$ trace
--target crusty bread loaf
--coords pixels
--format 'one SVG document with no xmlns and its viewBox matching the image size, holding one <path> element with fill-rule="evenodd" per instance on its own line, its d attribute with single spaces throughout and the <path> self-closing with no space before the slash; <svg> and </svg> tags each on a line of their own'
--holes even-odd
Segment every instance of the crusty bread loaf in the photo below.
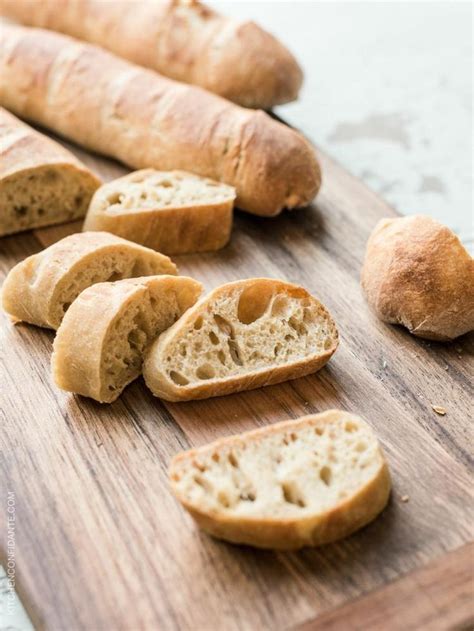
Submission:
<svg viewBox="0 0 474 631">
<path fill-rule="evenodd" d="M 330 358 L 337 348 L 338 334 L 334 321 L 322 304 L 301 287 L 273 279 L 250 279 L 226 284 L 216 289 L 194 306 L 172 327 L 154 342 L 144 364 L 144 379 L 155 395 L 170 401 L 190 400 L 222 395 L 296 378 L 319 370 Z"/>
<path fill-rule="evenodd" d="M 203 447 L 184 452 L 175 457 L 170 466 L 170 481 L 174 493 L 200 526 L 211 535 L 231 542 L 276 549 L 294 549 L 325 544 L 347 536 L 372 521 L 386 505 L 391 490 L 389 471 L 376 437 L 371 429 L 361 418 L 346 412 L 332 410 L 323 413 L 281 423 L 239 435 L 222 439 Z"/>
<path fill-rule="evenodd" d="M 57 143 L 29 127 L 4 109 L 0 109 L 0 236 L 49 225 L 70 221 L 84 216 L 93 193 L 102 182 L 68 151 Z"/>
<path fill-rule="evenodd" d="M 244 109 L 199 88 L 171 81 L 153 72 L 131 64 L 100 49 L 65 36 L 43 30 L 2 25 L 0 43 L 0 104 L 28 119 L 36 121 L 92 150 L 114 157 L 134 168 L 155 168 L 161 170 L 184 170 L 235 186 L 237 193 L 236 206 L 259 215 L 276 215 L 285 207 L 291 208 L 307 205 L 314 197 L 320 185 L 320 172 L 313 148 L 299 133 L 272 119 L 263 112 Z"/>
<path fill-rule="evenodd" d="M 104 232 L 91 232 L 74 234 L 66 237 L 40 252 L 27 258 L 12 269 L 5 280 L 2 290 L 3 309 L 16 321 L 23 321 L 48 328 L 57 329 L 65 313 L 71 304 L 84 289 L 98 282 L 109 281 L 132 277 L 177 273 L 176 267 L 169 258 L 152 250 Z"/>
<path fill-rule="evenodd" d="M 167 254 L 182 254 L 216 250 L 225 246 L 230 237 L 235 191 L 232 187 L 182 171 L 161 172 L 146 168 L 105 184 L 97 190 L 91 202 L 84 225 L 83 230 L 104 230 Z"/>
<path fill-rule="evenodd" d="M 101 402 L 113 402 L 128 384 L 138 377 L 141 371 L 143 356 L 151 341 L 180 317 L 197 299 L 202 289 L 201 284 L 191 278 L 165 275 L 137 278 L 96 284 L 84 290 L 71 305 L 58 329 L 54 344 L 52 363 L 54 381 L 59 388 L 89 397 Z"/>
<path fill-rule="evenodd" d="M 385 322 L 403 325 L 413 334 L 423 338 L 443 341 L 453 339 L 474 329 L 474 261 L 457 237 L 450 229 L 427 216 L 416 215 L 402 218 L 383 219 L 377 225 L 369 238 L 361 277 L 362 285 L 369 304 L 379 318 Z"/>
<path fill-rule="evenodd" d="M 173 79 L 198 85 L 244 106 L 266 109 L 295 99 L 302 84 L 302 72 L 293 56 L 278 40 L 251 21 L 244 22 L 223 16 L 196 1 L 182 0 L 138 1 L 116 0 L 109 2 L 97 0 L 0 0 L 0 12 L 27 25 L 53 29 L 102 46 L 129 60 L 157 71 Z"/>
</svg>

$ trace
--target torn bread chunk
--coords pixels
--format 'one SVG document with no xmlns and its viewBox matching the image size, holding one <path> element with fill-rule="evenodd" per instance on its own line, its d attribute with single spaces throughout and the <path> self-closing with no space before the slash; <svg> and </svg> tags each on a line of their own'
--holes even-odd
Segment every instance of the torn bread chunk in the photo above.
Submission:
<svg viewBox="0 0 474 631">
<path fill-rule="evenodd" d="M 143 169 L 108 183 L 97 190 L 91 202 L 83 230 L 104 230 L 167 254 L 182 254 L 216 250 L 225 246 L 229 240 L 232 226 L 233 208 L 236 193 L 233 187 L 183 171 L 157 171 L 153 169 Z"/>
<path fill-rule="evenodd" d="M 198 399 L 222 395 L 296 378 L 319 370 L 331 357 L 338 345 L 338 333 L 333 319 L 322 304 L 301 287 L 274 279 L 249 279 L 230 283 L 217 288 L 199 302 L 153 344 L 144 364 L 144 379 L 155 395 L 170 401 Z"/>
<path fill-rule="evenodd" d="M 82 290 L 96 283 L 134 277 L 163 274 L 177 274 L 177 268 L 169 258 L 152 250 L 105 232 L 91 232 L 70 235 L 16 265 L 9 273 L 4 283 L 2 293 L 3 309 L 16 321 L 24 321 L 35 325 L 54 329 L 58 328 L 67 310 Z"/>
<path fill-rule="evenodd" d="M 154 338 L 175 322 L 199 298 L 202 288 L 200 283 L 187 277 L 161 275 L 122 280 L 116 282 L 98 283 L 84 290 L 67 311 L 55 338 L 52 365 L 54 381 L 59 388 L 89 397 L 101 402 L 112 402 L 119 396 L 125 387 L 140 375 L 144 354 Z"/>
<path fill-rule="evenodd" d="M 173 492 L 201 528 L 217 538 L 262 548 L 291 549 L 325 544 L 347 536 L 370 522 L 382 511 L 388 500 L 391 485 L 387 464 L 376 437 L 367 423 L 353 414 L 337 410 L 330 411 L 276 424 L 239 435 L 221 439 L 206 446 L 181 453 L 172 460 L 169 474 Z"/>
</svg>

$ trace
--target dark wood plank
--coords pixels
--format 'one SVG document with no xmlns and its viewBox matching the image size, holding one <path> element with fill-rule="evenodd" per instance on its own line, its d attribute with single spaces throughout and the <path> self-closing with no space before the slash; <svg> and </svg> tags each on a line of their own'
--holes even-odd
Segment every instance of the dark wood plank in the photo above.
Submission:
<svg viewBox="0 0 474 631">
<path fill-rule="evenodd" d="M 444 631 L 456 629 L 471 629 L 474 625 L 474 544 L 471 543 L 443 556 L 424 567 L 368 595 L 346 604 L 301 625 L 294 631 L 337 631 L 341 629 L 352 631 L 362 629 L 366 631 L 407 631 L 425 629 L 432 631 Z"/>
<path fill-rule="evenodd" d="M 368 234 L 379 218 L 394 214 L 387 205 L 323 154 L 324 185 L 315 206 L 267 221 L 238 212 L 231 244 L 221 252 L 176 258 L 181 272 L 197 277 L 209 288 L 233 279 L 254 276 L 282 277 L 305 286 L 329 307 L 340 327 L 342 345 L 329 365 L 318 374 L 292 382 L 219 399 L 181 404 L 166 404 L 152 397 L 139 379 L 110 407 L 58 391 L 51 382 L 49 367 L 52 333 L 22 325 L 13 328 L 2 315 L 0 333 L 0 411 L 4 430 L 0 435 L 0 494 L 17 493 L 17 560 L 19 592 L 38 627 L 52 629 L 213 629 L 288 628 L 389 583 L 470 540 L 473 532 L 465 508 L 471 497 L 469 436 L 472 360 L 472 336 L 447 345 L 422 343 L 401 329 L 381 324 L 370 314 L 359 289 L 359 270 Z M 218 543 L 199 533 L 169 493 L 166 477 L 167 463 L 178 450 L 231 433 L 335 406 L 358 412 L 369 421 L 383 442 L 393 475 L 395 493 L 380 519 L 347 540 L 323 548 L 288 554 L 265 552 Z M 13 263 L 81 227 L 78 222 L 0 241 L 0 273 L 3 277 Z M 125 172 L 122 166 L 88 155 L 89 164 L 107 179 Z M 431 408 L 434 404 L 446 406 L 448 415 L 439 418 Z"/>
</svg>

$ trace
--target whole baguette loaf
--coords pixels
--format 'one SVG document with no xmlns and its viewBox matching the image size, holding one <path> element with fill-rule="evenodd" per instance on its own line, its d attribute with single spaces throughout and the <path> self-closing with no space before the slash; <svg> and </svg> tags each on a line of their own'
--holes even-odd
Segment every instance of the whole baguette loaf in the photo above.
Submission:
<svg viewBox="0 0 474 631">
<path fill-rule="evenodd" d="M 133 62 L 152 69 L 175 80 L 198 85 L 244 106 L 265 109 L 296 99 L 302 83 L 302 72 L 293 56 L 278 40 L 251 21 L 244 22 L 223 16 L 197 1 L 169 0 L 145 1 L 125 0 L 0 0 L 0 12 L 25 24 L 55 30 L 99 45 Z"/>
<path fill-rule="evenodd" d="M 65 36 L 38 29 L 5 26 L 0 39 L 0 103 L 24 117 L 38 122 L 92 150 L 114 157 L 134 168 L 155 168 L 159 170 L 185 170 L 235 186 L 237 193 L 236 206 L 259 215 L 277 215 L 282 209 L 307 205 L 315 196 L 320 185 L 320 172 L 313 148 L 299 133 L 272 119 L 264 112 L 244 109 L 199 88 L 172 81 L 121 59 L 100 49 Z"/>
<path fill-rule="evenodd" d="M 84 290 L 69 308 L 57 332 L 54 342 L 52 361 L 53 378 L 59 388 L 89 397 L 103 403 L 115 401 L 126 386 L 140 375 L 143 356 L 152 340 L 180 317 L 197 299 L 203 288 L 199 282 L 187 277 L 161 275 L 130 279 L 96 284 Z"/>
<path fill-rule="evenodd" d="M 235 189 L 224 184 L 183 171 L 160 172 L 153 169 L 143 169 L 104 184 L 94 193 L 82 230 L 104 230 L 167 254 L 183 254 L 216 250 L 225 246 L 229 240 L 232 226 Z"/>
<path fill-rule="evenodd" d="M 227 437 L 205 446 L 181 453 L 173 459 L 170 468 L 170 479 L 172 490 L 200 527 L 217 538 L 263 548 L 292 549 L 329 543 L 346 536 L 369 523 L 382 511 L 388 500 L 391 486 L 389 472 L 383 453 L 371 428 L 360 417 L 338 410 L 329 411 L 277 424 L 239 435 Z"/>
<path fill-rule="evenodd" d="M 100 180 L 73 155 L 59 144 L 30 127 L 2 108 L 0 108 L 0 236 L 27 230 L 74 220 L 85 215 L 91 198 L 94 192 L 101 184 Z"/>
<path fill-rule="evenodd" d="M 336 350 L 338 343 L 338 332 L 332 317 L 321 303 L 301 287 L 278 280 L 259 278 L 230 282 L 217 288 L 198 302 L 178 321 L 154 342 L 144 362 L 144 381 L 155 395 L 169 401 L 181 401 L 219 396 L 293 379 L 315 372 L 324 366 Z"/>
<path fill-rule="evenodd" d="M 152 250 L 105 232 L 84 232 L 70 235 L 53 244 L 44 250 L 21 261 L 8 274 L 2 288 L 3 309 L 16 321 L 22 321 L 48 328 L 57 329 L 69 307 L 84 289 L 96 283 L 134 277 L 149 276 L 161 274 L 172 275 L 177 274 L 177 268 L 168 257 Z"/>
</svg>

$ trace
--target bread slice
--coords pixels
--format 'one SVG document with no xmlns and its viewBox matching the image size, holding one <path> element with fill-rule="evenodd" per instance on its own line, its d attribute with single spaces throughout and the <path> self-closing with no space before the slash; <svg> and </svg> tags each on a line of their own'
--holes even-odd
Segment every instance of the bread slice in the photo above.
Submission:
<svg viewBox="0 0 474 631">
<path fill-rule="evenodd" d="M 155 395 L 170 401 L 179 401 L 217 396 L 296 378 L 319 370 L 331 357 L 338 345 L 338 335 L 335 323 L 324 306 L 303 288 L 277 280 L 256 278 L 229 283 L 216 289 L 198 303 L 153 344 L 144 364 L 144 379 Z"/>
<path fill-rule="evenodd" d="M 183 452 L 174 458 L 170 467 L 170 481 L 174 494 L 201 527 L 211 535 L 231 542 L 251 545 L 262 548 L 291 549 L 325 544 L 347 536 L 372 521 L 386 505 L 390 491 L 389 471 L 376 437 L 365 421 L 355 415 L 337 410 L 330 411 L 276 424 L 265 428 L 222 439 L 201 448 Z"/>
<path fill-rule="evenodd" d="M 105 232 L 76 233 L 66 237 L 40 252 L 27 258 L 12 269 L 5 280 L 2 293 L 4 310 L 16 321 L 23 321 L 48 328 L 57 329 L 68 307 L 84 289 L 95 283 L 133 277 L 163 274 L 177 274 L 177 268 L 168 257 Z"/>
<path fill-rule="evenodd" d="M 97 190 L 91 202 L 84 225 L 84 230 L 104 230 L 167 254 L 181 254 L 215 250 L 224 247 L 229 240 L 232 224 L 233 205 L 236 195 L 233 187 L 183 171 L 168 172 L 144 169 L 105 184 Z"/>
<path fill-rule="evenodd" d="M 141 373 L 143 355 L 154 338 L 179 318 L 198 298 L 202 289 L 201 284 L 191 278 L 162 275 L 95 284 L 83 291 L 73 303 L 64 318 L 55 338 L 52 364 L 54 381 L 59 388 L 89 397 L 101 402 L 112 402 L 119 396 L 123 389 Z"/>
<path fill-rule="evenodd" d="M 94 191 L 100 186 L 101 181 L 72 154 L 56 142 L 34 130 L 5 110 L 0 107 L 0 236 L 6 235 L 35 228 L 71 221 L 84 216 Z"/>
</svg>

